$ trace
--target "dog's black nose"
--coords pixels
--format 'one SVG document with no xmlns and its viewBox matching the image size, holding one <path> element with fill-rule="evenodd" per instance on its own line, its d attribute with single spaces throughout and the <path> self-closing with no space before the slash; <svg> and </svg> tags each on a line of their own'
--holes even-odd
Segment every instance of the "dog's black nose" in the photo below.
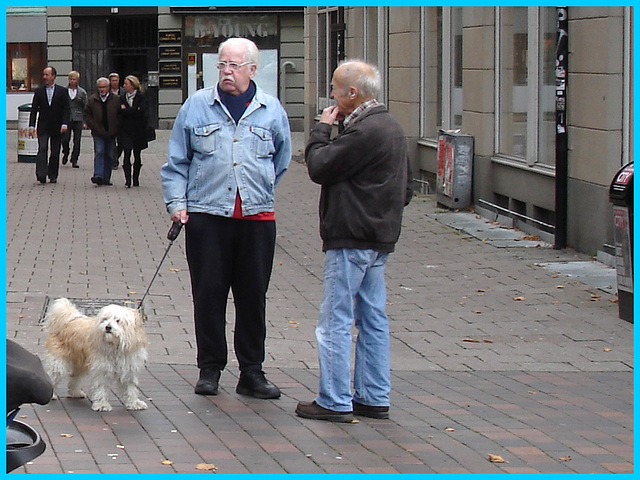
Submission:
<svg viewBox="0 0 640 480">
<path fill-rule="evenodd" d="M 112 328 L 110 325 L 107 325 L 105 328 L 106 332 L 109 333 L 111 332 Z"/>
</svg>

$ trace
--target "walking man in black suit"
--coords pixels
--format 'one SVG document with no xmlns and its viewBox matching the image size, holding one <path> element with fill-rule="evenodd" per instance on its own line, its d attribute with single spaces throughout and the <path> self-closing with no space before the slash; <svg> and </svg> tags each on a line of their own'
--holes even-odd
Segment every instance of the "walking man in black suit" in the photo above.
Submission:
<svg viewBox="0 0 640 480">
<path fill-rule="evenodd" d="M 35 135 L 36 116 L 38 117 L 37 124 L 38 152 L 36 159 L 36 177 L 38 182 L 44 184 L 48 175 L 50 183 L 56 183 L 59 169 L 59 158 L 62 134 L 67 131 L 70 119 L 70 101 L 67 88 L 55 84 L 56 72 L 55 67 L 47 66 L 43 71 L 44 85 L 35 90 L 32 103 L 29 124 L 29 135 L 32 139 Z M 51 150 L 49 156 L 49 142 Z"/>
</svg>

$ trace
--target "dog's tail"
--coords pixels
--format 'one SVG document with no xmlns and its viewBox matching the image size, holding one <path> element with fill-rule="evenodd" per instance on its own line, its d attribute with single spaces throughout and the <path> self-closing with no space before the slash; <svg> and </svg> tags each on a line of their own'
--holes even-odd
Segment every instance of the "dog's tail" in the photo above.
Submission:
<svg viewBox="0 0 640 480">
<path fill-rule="evenodd" d="M 71 301 L 65 298 L 59 298 L 53 302 L 53 303 L 48 309 L 45 321 L 45 327 L 52 335 L 60 331 L 66 323 L 74 318 L 86 316 L 79 311 Z"/>
</svg>

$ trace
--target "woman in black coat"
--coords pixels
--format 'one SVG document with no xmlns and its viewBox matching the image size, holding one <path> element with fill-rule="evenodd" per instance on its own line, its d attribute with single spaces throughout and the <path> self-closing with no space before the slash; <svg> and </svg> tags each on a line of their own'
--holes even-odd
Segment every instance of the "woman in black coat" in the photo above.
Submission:
<svg viewBox="0 0 640 480">
<path fill-rule="evenodd" d="M 128 189 L 131 185 L 132 178 L 131 165 L 131 154 L 133 150 L 134 159 L 133 168 L 133 187 L 139 186 L 139 175 L 142 164 L 141 161 L 141 151 L 148 147 L 146 132 L 146 127 L 148 123 L 148 102 L 141 90 L 139 79 L 132 75 L 128 75 L 124 81 L 124 86 L 125 94 L 120 97 L 121 108 L 119 112 L 121 120 L 120 124 L 119 143 L 123 147 L 124 157 L 123 166 L 125 178 L 125 184 Z"/>
</svg>

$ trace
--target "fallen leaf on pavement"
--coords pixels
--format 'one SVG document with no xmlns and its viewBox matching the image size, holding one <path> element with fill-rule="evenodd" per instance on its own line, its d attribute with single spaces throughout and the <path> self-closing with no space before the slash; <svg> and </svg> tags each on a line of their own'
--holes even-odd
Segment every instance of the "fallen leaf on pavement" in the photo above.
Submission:
<svg viewBox="0 0 640 480">
<path fill-rule="evenodd" d="M 603 349 L 605 350 L 603 351 L 607 352 L 611 352 L 612 350 L 611 348 L 607 347 Z"/>
<path fill-rule="evenodd" d="M 571 457 L 569 456 L 565 456 L 567 457 L 559 457 L 560 460 L 565 461 L 570 461 L 571 459 Z"/>
<path fill-rule="evenodd" d="M 445 431 L 450 432 L 456 431 L 454 430 L 456 429 L 449 427 L 445 428 Z"/>
<path fill-rule="evenodd" d="M 73 436 L 73 434 L 63 433 L 59 435 L 62 437 L 67 438 L 72 438 Z"/>
<path fill-rule="evenodd" d="M 526 300 L 526 297 L 522 296 L 517 296 L 512 299 L 515 301 L 522 301 Z"/>
<path fill-rule="evenodd" d="M 174 272 L 178 272 L 182 271 L 181 269 L 171 268 L 170 267 L 169 271 Z"/>
<path fill-rule="evenodd" d="M 488 454 L 488 459 L 489 457 L 490 462 L 495 463 L 508 463 L 508 461 L 504 460 L 500 455 L 492 454 Z"/>
<path fill-rule="evenodd" d="M 174 463 L 171 460 L 165 459 L 161 461 L 161 464 L 166 465 L 171 465 Z"/>
<path fill-rule="evenodd" d="M 480 340 L 467 338 L 462 340 L 464 341 L 462 342 L 476 343 L 480 343 Z"/>
<path fill-rule="evenodd" d="M 198 470 L 205 471 L 213 471 L 217 470 L 217 467 L 213 464 L 204 463 L 200 463 L 194 467 Z"/>
</svg>

